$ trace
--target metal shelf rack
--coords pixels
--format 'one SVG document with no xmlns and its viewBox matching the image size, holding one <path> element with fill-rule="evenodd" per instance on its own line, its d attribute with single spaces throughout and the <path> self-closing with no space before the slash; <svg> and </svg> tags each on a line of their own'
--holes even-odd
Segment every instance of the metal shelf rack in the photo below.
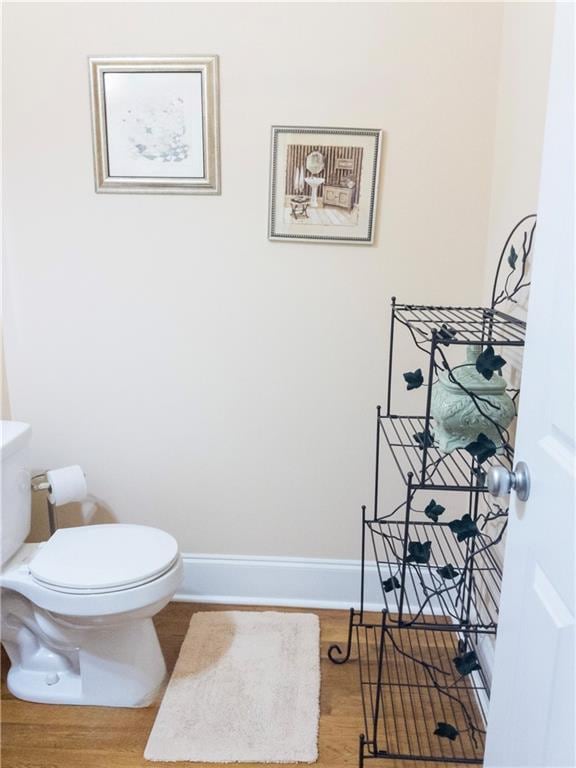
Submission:
<svg viewBox="0 0 576 768">
<path fill-rule="evenodd" d="M 525 337 L 525 324 L 520 320 L 493 308 L 479 307 L 462 307 L 417 305 L 397 303 L 393 297 L 393 307 L 394 319 L 404 325 L 414 334 L 415 340 L 423 342 L 432 342 L 436 333 L 438 343 L 449 344 L 485 344 L 523 346 Z M 454 332 L 447 335 L 449 330 Z"/>
<path fill-rule="evenodd" d="M 503 446 L 494 454 L 481 456 L 471 445 L 444 455 L 435 442 L 430 408 L 433 383 L 442 370 L 451 377 L 450 349 L 465 345 L 521 348 L 524 344 L 526 326 L 521 320 L 500 310 L 503 305 L 516 306 L 523 290 L 529 287 L 529 264 L 536 225 L 535 214 L 520 219 L 507 238 L 497 264 L 490 307 L 431 306 L 399 303 L 392 299 L 386 405 L 377 409 L 374 505 L 370 516 L 362 506 L 362 560 L 359 609 L 350 609 L 347 646 L 331 645 L 327 655 L 336 664 L 348 663 L 354 650 L 359 670 L 365 733 L 359 739 L 359 767 L 369 760 L 482 764 L 489 689 L 477 650 L 481 637 L 496 634 L 502 569 L 494 550 L 504 537 L 508 511 L 488 499 L 485 485 L 488 468 L 499 465 L 512 469 L 513 450 L 508 432 L 499 430 Z M 428 358 L 416 386 L 427 386 L 424 413 L 414 416 L 399 414 L 393 408 L 395 338 L 400 328 L 406 329 L 417 350 Z M 381 446 L 387 446 L 405 486 L 405 499 L 383 513 L 379 508 Z M 382 620 L 374 622 L 365 611 L 366 549 L 371 542 L 382 592 Z M 448 492 L 462 518 L 454 519 L 438 510 L 430 492 Z M 452 378 L 472 400 L 476 408 L 486 417 L 482 400 Z M 424 495 L 424 510 L 415 506 Z"/>
<path fill-rule="evenodd" d="M 447 523 L 413 522 L 406 525 L 406 519 L 367 521 L 365 525 L 371 539 L 382 592 L 383 603 L 389 616 L 389 623 L 400 627 L 419 629 L 437 629 L 451 632 L 458 631 L 468 634 L 494 634 L 497 628 L 498 606 L 502 575 L 501 565 L 492 551 L 491 539 L 475 550 L 471 549 L 471 543 L 459 543 Z M 412 541 L 420 543 L 431 542 L 431 554 L 427 564 L 407 562 L 407 544 Z M 447 563 L 454 567 L 455 577 L 445 581 L 438 573 Z M 399 584 L 397 589 L 386 590 L 383 586 L 391 574 L 396 574 Z"/>
<path fill-rule="evenodd" d="M 486 474 L 491 465 L 512 468 L 513 450 L 507 435 L 500 451 L 482 462 L 465 448 L 443 454 L 434 440 L 433 420 L 430 413 L 432 387 L 440 370 L 451 372 L 448 348 L 463 345 L 522 347 L 525 336 L 525 323 L 494 308 L 429 306 L 398 303 L 392 298 L 388 383 L 385 409 L 377 407 L 374 505 L 370 514 L 362 507 L 362 569 L 360 607 L 350 611 L 348 640 L 345 648 L 335 645 L 328 650 L 333 663 L 347 663 L 354 650 L 359 669 L 365 730 L 359 745 L 359 766 L 369 759 L 423 761 L 465 764 L 482 764 L 489 688 L 476 651 L 481 636 L 496 634 L 502 567 L 493 549 L 504 538 L 508 512 L 488 499 L 485 484 Z M 395 379 L 394 343 L 400 326 L 406 329 L 419 351 L 427 356 L 425 412 L 419 415 L 396 414 L 392 406 Z M 381 449 L 386 446 L 406 488 L 405 497 L 398 505 L 381 512 L 379 498 Z M 365 571 L 369 543 L 372 549 L 381 588 L 383 612 L 381 622 L 370 621 L 364 609 Z M 450 512 L 462 515 L 461 519 L 434 519 L 415 506 L 418 500 L 431 503 L 431 492 L 447 492 L 455 500 Z M 463 536 L 458 524 L 465 520 L 470 529 Z M 458 665 L 470 661 L 463 673 Z M 509 295 L 494 289 L 495 297 Z"/>
<path fill-rule="evenodd" d="M 525 323 L 494 308 L 464 307 L 445 307 L 403 304 L 392 297 L 386 406 L 384 413 L 378 408 L 378 422 L 396 464 L 406 485 L 412 473 L 412 488 L 475 491 L 486 470 L 499 463 L 511 470 L 511 446 L 506 444 L 502 452 L 491 458 L 483 468 L 462 448 L 450 454 L 442 454 L 436 446 L 427 439 L 419 443 L 418 435 L 425 438 L 432 437 L 431 399 L 434 380 L 440 370 L 451 371 L 448 355 L 450 348 L 472 345 L 483 347 L 523 347 L 526 330 Z M 399 325 L 406 329 L 417 348 L 429 358 L 426 379 L 427 394 L 424 415 L 416 416 L 399 415 L 392 408 L 394 384 L 394 347 Z M 489 416 L 484 405 L 478 399 L 475 404 L 479 411 Z M 377 455 L 380 449 L 380 434 L 378 430 Z"/>
<path fill-rule="evenodd" d="M 361 768 L 368 759 L 427 761 L 463 764 L 482 764 L 488 689 L 480 670 L 463 677 L 456 672 L 451 661 L 459 652 L 459 642 L 454 633 L 436 634 L 432 643 L 430 633 L 413 630 L 405 632 L 387 626 L 387 614 L 384 610 L 380 624 L 361 620 L 359 614 L 354 614 L 354 637 L 359 669 L 365 732 L 359 739 L 359 764 Z M 454 739 L 438 737 L 435 732 L 442 724 L 450 724 L 457 733 Z"/>
<path fill-rule="evenodd" d="M 422 447 L 416 442 L 415 435 L 429 433 L 431 429 L 431 417 L 382 415 L 380 405 L 378 411 L 378 419 L 379 431 L 384 437 L 392 456 L 405 484 L 412 489 L 476 491 L 485 471 L 492 466 L 503 465 L 508 469 L 512 469 L 510 455 L 499 454 L 489 458 L 482 468 L 471 455 L 460 449 L 450 454 L 442 454 L 436 444 Z"/>
</svg>

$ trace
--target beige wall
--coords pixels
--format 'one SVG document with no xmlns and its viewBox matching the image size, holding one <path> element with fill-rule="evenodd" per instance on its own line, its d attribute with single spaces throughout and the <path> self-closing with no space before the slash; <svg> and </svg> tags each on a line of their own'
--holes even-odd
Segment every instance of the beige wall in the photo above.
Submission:
<svg viewBox="0 0 576 768">
<path fill-rule="evenodd" d="M 498 94 L 494 138 L 494 154 L 488 230 L 485 287 L 485 302 L 490 301 L 497 262 L 507 237 L 513 226 L 525 216 L 538 211 L 540 170 L 547 102 L 548 82 L 555 8 L 554 3 L 507 3 L 503 9 Z M 508 348 L 501 351 L 508 363 L 504 373 L 512 386 L 520 387 L 523 349 L 519 348 Z M 512 302 L 501 304 L 500 309 L 526 321 L 530 290 L 522 290 Z M 527 272 L 529 280 L 532 258 L 538 258 L 537 230 Z M 517 253 L 521 253 L 523 229 L 513 240 Z M 508 272 L 505 263 L 499 282 L 500 289 Z"/>
<path fill-rule="evenodd" d="M 490 300 L 495 269 L 500 252 L 508 234 L 516 222 L 528 214 L 537 213 L 541 154 L 543 142 L 554 13 L 554 2 L 537 3 L 506 3 L 503 8 L 497 106 L 494 139 L 494 154 L 487 247 L 486 278 L 485 297 Z"/>
<path fill-rule="evenodd" d="M 357 557 L 360 536 L 357 509 L 372 496 L 374 406 L 384 397 L 388 302 L 393 293 L 406 301 L 477 303 L 483 293 L 496 111 L 502 6 L 495 4 L 306 4 L 306 11 L 283 4 L 6 4 L 5 9 L 5 238 L 7 290 L 7 362 L 13 417 L 33 423 L 35 468 L 81 463 L 104 512 L 95 516 L 162 526 L 177 536 L 184 552 Z M 221 56 L 223 194 L 219 197 L 96 195 L 93 190 L 87 55 L 207 53 Z M 266 240 L 270 126 L 275 123 L 383 128 L 385 135 L 375 247 L 272 243 Z M 393 467 L 385 460 L 383 483 L 388 501 L 398 502 L 402 490 Z M 398 372 L 420 363 L 409 345 L 403 346 Z M 334 40 L 330 48 L 314 41 Z"/>
</svg>

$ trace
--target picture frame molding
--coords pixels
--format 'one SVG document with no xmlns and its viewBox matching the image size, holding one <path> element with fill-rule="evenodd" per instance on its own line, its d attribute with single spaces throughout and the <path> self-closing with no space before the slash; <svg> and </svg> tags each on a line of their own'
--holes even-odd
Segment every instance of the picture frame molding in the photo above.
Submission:
<svg viewBox="0 0 576 768">
<path fill-rule="evenodd" d="M 373 245 L 375 234 L 375 221 L 378 198 L 378 187 L 382 149 L 382 129 L 311 126 L 272 125 L 271 130 L 270 148 L 269 203 L 268 228 L 268 239 L 272 241 L 299 241 L 348 245 Z M 376 157 L 370 175 L 371 188 L 370 199 L 370 210 L 367 236 L 337 238 L 332 235 L 318 235 L 314 234 L 306 235 L 299 233 L 276 233 L 275 228 L 277 207 L 276 192 L 278 165 L 278 138 L 282 133 L 293 134 L 312 135 L 325 134 L 332 135 L 373 137 L 376 141 L 375 148 Z"/>
<path fill-rule="evenodd" d="M 93 154 L 96 192 L 128 194 L 221 194 L 219 90 L 219 57 L 215 55 L 196 56 L 144 57 L 89 57 L 89 66 L 92 118 Z M 204 168 L 204 177 L 200 179 L 157 177 L 144 176 L 140 177 L 111 176 L 109 172 L 107 147 L 108 143 L 104 81 L 104 75 L 108 72 L 133 73 L 184 72 L 198 72 L 202 74 L 202 113 Z"/>
</svg>

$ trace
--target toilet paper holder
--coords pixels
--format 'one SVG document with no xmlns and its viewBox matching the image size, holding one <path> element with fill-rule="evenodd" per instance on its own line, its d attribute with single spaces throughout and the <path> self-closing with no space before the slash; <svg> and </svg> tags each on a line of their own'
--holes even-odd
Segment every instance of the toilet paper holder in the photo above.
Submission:
<svg viewBox="0 0 576 768">
<path fill-rule="evenodd" d="M 85 475 L 81 467 L 76 465 L 54 470 L 47 470 L 31 477 L 31 488 L 33 492 L 47 491 L 48 520 L 50 535 L 54 534 L 57 528 L 55 508 L 60 505 L 72 502 L 82 501 L 87 494 Z"/>
<path fill-rule="evenodd" d="M 47 491 L 51 493 L 52 488 L 46 477 L 46 472 L 32 476 L 31 481 L 31 488 L 33 492 Z M 54 534 L 57 528 L 55 512 L 55 506 L 47 496 L 48 518 L 50 536 Z"/>
</svg>

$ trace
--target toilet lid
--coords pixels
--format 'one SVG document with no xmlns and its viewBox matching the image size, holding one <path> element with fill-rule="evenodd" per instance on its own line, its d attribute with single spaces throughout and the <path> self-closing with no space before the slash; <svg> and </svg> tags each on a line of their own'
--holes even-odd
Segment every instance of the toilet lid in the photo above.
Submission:
<svg viewBox="0 0 576 768">
<path fill-rule="evenodd" d="M 170 534 L 152 527 L 126 524 L 110 524 L 60 529 L 42 546 L 29 564 L 30 572 L 33 578 L 50 588 L 66 591 L 107 591 L 131 587 L 158 577 L 171 568 L 179 556 L 178 544 Z"/>
</svg>

